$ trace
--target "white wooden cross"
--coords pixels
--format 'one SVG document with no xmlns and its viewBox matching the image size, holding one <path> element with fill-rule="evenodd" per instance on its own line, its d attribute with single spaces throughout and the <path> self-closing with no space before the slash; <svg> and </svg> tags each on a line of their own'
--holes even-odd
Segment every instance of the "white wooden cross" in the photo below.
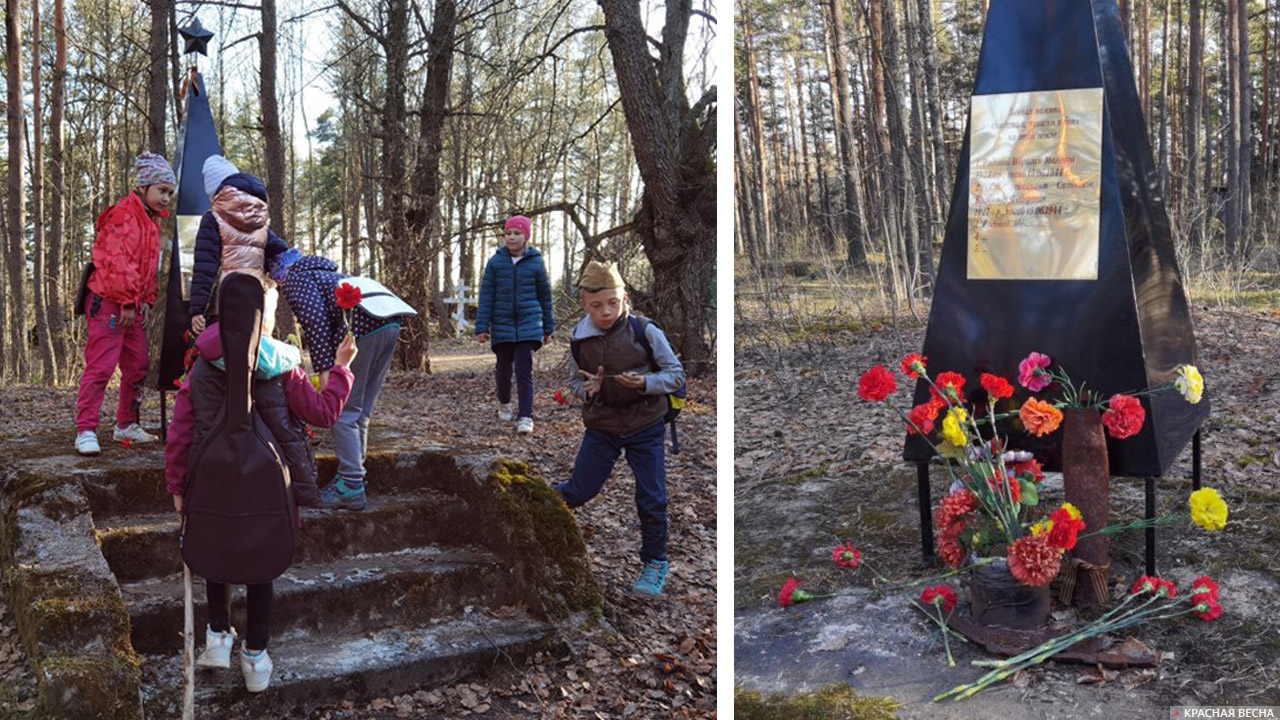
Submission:
<svg viewBox="0 0 1280 720">
<path fill-rule="evenodd" d="M 466 317 L 466 307 L 479 305 L 477 299 L 467 297 L 468 286 L 458 283 L 455 296 L 444 300 L 443 303 L 455 305 L 455 309 L 451 316 L 455 326 L 455 339 L 461 339 L 465 333 L 469 333 L 473 325 Z"/>
</svg>

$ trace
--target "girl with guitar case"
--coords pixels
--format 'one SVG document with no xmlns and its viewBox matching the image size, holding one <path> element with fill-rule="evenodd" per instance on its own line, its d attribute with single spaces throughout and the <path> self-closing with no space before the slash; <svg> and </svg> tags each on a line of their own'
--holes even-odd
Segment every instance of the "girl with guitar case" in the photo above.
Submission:
<svg viewBox="0 0 1280 720">
<path fill-rule="evenodd" d="M 210 326 L 196 341 L 200 356 L 178 394 L 166 454 L 166 478 L 182 520 L 180 543 L 183 560 L 192 573 L 205 577 L 210 617 L 205 647 L 197 666 L 229 668 L 234 633 L 229 624 L 229 584 L 247 585 L 247 635 L 241 649 L 241 667 L 250 693 L 267 689 L 273 665 L 265 649 L 269 639 L 273 581 L 289 568 L 299 522 L 297 504 L 314 504 L 314 465 L 300 420 L 326 428 L 337 419 L 350 391 L 352 376 L 347 367 L 355 354 L 354 342 L 344 344 L 324 392 L 316 394 L 301 368 L 282 358 L 278 342 L 263 336 L 264 294 L 260 279 L 236 272 L 223 279 L 219 303 L 221 322 Z M 312 497 L 303 497 L 291 479 L 309 474 Z"/>
</svg>

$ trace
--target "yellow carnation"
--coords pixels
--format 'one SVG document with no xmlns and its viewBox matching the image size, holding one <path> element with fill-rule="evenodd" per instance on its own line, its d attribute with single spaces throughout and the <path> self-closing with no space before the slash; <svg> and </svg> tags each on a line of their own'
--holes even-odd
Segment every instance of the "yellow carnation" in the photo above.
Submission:
<svg viewBox="0 0 1280 720">
<path fill-rule="evenodd" d="M 324 388 L 321 383 L 321 376 L 317 374 L 311 377 L 311 385 L 315 388 L 317 392 L 323 392 Z"/>
<path fill-rule="evenodd" d="M 1078 520 L 1082 519 L 1082 514 L 1074 505 L 1068 502 L 1064 502 L 1061 508 L 1067 511 L 1070 517 L 1074 520 Z"/>
<path fill-rule="evenodd" d="M 1054 524 L 1052 520 L 1046 520 L 1033 524 L 1030 528 L 1032 535 L 1036 536 L 1050 532 L 1052 529 Z"/>
<path fill-rule="evenodd" d="M 1217 491 L 1212 488 L 1202 488 L 1191 494 L 1189 501 L 1192 519 L 1196 524 L 1209 531 L 1220 530 L 1225 526 L 1228 514 L 1228 507 Z"/>
<path fill-rule="evenodd" d="M 943 420 L 942 433 L 945 440 L 953 445 L 960 447 L 968 444 L 968 439 L 962 425 L 968 418 L 967 412 L 962 408 L 952 408 Z"/>
<path fill-rule="evenodd" d="M 1203 394 L 1204 384 L 1203 378 L 1196 367 L 1188 364 L 1179 367 L 1177 371 L 1177 377 L 1174 382 L 1175 389 L 1188 401 L 1193 404 L 1199 403 Z"/>
</svg>

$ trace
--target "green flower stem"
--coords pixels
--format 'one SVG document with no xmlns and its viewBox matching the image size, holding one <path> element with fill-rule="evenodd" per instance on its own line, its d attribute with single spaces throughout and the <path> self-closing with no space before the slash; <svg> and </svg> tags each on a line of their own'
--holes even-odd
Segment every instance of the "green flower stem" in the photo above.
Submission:
<svg viewBox="0 0 1280 720">
<path fill-rule="evenodd" d="M 1162 619 L 1174 617 L 1194 611 L 1194 605 L 1189 610 L 1173 613 L 1159 614 L 1184 601 L 1186 597 L 1172 599 L 1171 603 L 1149 608 L 1154 603 L 1167 599 L 1163 594 L 1153 594 L 1144 602 L 1122 615 L 1117 615 L 1118 611 L 1126 606 L 1137 595 L 1127 595 L 1122 603 L 1096 620 L 1067 635 L 1049 641 L 1010 659 L 1003 661 L 993 670 L 972 683 L 960 686 L 934 697 L 935 702 L 950 696 L 955 701 L 967 698 L 1023 669 L 1038 664 L 1088 638 L 1137 625 L 1149 619 Z"/>
<path fill-rule="evenodd" d="M 969 640 L 947 626 L 945 621 L 941 622 L 933 617 L 926 608 L 913 598 L 909 602 L 922 612 L 927 619 L 939 626 L 944 635 L 949 635 L 955 638 L 960 642 L 969 643 Z"/>
<path fill-rule="evenodd" d="M 1080 534 L 1076 538 L 1081 539 L 1096 536 L 1110 535 L 1131 530 L 1135 530 L 1172 525 L 1182 519 L 1190 519 L 1190 513 L 1172 513 L 1155 518 L 1138 520 L 1128 523 L 1110 525 L 1102 529 Z"/>
<path fill-rule="evenodd" d="M 917 587 L 924 584 L 933 583 L 955 577 L 973 568 L 988 565 L 996 562 L 997 558 L 981 558 L 973 563 L 935 575 L 920 579 L 899 583 L 892 583 L 886 586 L 871 588 L 876 593 L 882 595 L 900 590 Z M 881 580 L 886 579 L 876 574 Z"/>
<path fill-rule="evenodd" d="M 935 600 L 933 604 L 938 615 L 939 621 L 943 631 L 942 634 L 948 663 L 948 667 L 955 667 L 955 662 L 949 646 L 949 634 L 945 618 L 942 610 L 941 603 Z"/>
</svg>

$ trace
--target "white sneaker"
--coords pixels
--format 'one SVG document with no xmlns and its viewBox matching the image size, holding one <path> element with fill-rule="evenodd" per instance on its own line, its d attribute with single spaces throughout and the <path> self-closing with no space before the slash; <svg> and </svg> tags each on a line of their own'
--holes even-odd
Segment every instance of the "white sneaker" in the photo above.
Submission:
<svg viewBox="0 0 1280 720">
<path fill-rule="evenodd" d="M 91 430 L 86 430 L 78 433 L 75 442 L 75 448 L 79 454 L 87 456 L 95 456 L 100 454 L 101 450 L 95 431 Z"/>
<path fill-rule="evenodd" d="M 266 649 L 256 656 L 248 656 L 242 648 L 241 657 L 241 668 L 245 681 L 247 690 L 252 693 L 262 692 L 268 688 L 273 667 L 271 659 Z"/>
<path fill-rule="evenodd" d="M 534 420 L 530 417 L 523 417 L 519 419 L 517 426 L 517 432 L 521 434 L 528 434 L 533 432 L 534 428 Z"/>
<path fill-rule="evenodd" d="M 136 444 L 152 443 L 157 441 L 158 437 L 147 432 L 138 423 L 133 423 L 124 428 L 116 427 L 113 434 L 113 439 L 117 442 L 122 442 L 127 440 L 131 440 Z"/>
<path fill-rule="evenodd" d="M 504 404 L 499 404 L 497 414 L 498 419 L 503 422 L 509 422 L 514 419 L 514 415 L 511 403 L 506 403 Z"/>
<path fill-rule="evenodd" d="M 231 665 L 230 660 L 233 643 L 236 636 L 234 628 L 227 632 L 216 632 L 207 627 L 205 648 L 198 657 L 196 661 L 196 666 L 202 668 L 209 668 L 228 669 Z"/>
</svg>

